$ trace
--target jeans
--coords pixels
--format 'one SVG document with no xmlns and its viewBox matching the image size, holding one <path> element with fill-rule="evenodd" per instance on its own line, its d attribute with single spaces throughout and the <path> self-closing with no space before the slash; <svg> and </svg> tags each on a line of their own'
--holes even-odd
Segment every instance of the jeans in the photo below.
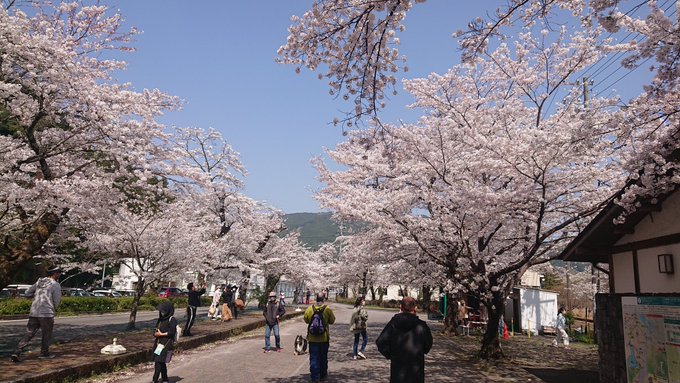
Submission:
<svg viewBox="0 0 680 383">
<path fill-rule="evenodd" d="M 279 347 L 280 349 L 280 342 L 279 327 L 278 323 L 273 325 L 266 324 L 265 329 L 265 349 L 269 350 L 270 348 L 270 338 L 271 332 L 273 329 L 275 340 L 277 350 Z"/>
<path fill-rule="evenodd" d="M 54 321 L 54 317 L 30 317 L 29 315 L 27 326 L 27 331 L 21 339 L 16 350 L 16 354 L 19 355 L 24 351 L 30 341 L 36 333 L 38 329 L 41 329 L 42 334 L 41 353 L 44 355 L 48 354 L 49 350 L 49 344 L 51 340 L 53 331 Z"/>
<path fill-rule="evenodd" d="M 325 378 L 328 374 L 328 355 L 329 343 L 309 343 L 310 369 L 311 380 L 316 381 L 321 378 Z"/>
<path fill-rule="evenodd" d="M 357 351 L 359 340 L 360 335 L 361 335 L 363 339 L 362 344 L 360 351 L 363 353 L 367 344 L 367 334 L 366 330 L 365 330 L 360 333 L 356 333 L 354 334 L 353 355 L 357 357 Z"/>
</svg>

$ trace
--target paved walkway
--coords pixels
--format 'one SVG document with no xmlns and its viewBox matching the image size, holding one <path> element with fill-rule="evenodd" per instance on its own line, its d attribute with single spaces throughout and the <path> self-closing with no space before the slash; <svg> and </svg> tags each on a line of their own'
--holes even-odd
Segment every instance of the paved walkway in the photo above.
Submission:
<svg viewBox="0 0 680 383">
<path fill-rule="evenodd" d="M 195 325 L 195 337 L 183 338 L 184 349 L 177 353 L 169 366 L 170 382 L 210 382 L 214 381 L 296 383 L 309 382 L 308 355 L 296 356 L 292 354 L 292 344 L 296 334 L 306 334 L 306 326 L 300 317 L 287 320 L 281 324 L 283 352 L 263 354 L 263 343 L 262 316 L 255 313 L 238 320 L 226 323 L 207 321 Z M 504 350 L 511 357 L 500 362 L 479 361 L 474 355 L 479 349 L 479 337 L 449 337 L 440 335 L 441 323 L 429 322 L 435 336 L 433 350 L 426 356 L 426 382 L 502 382 L 597 383 L 597 348 L 575 343 L 570 351 L 549 346 L 551 339 L 542 337 L 516 337 L 504 343 Z M 133 383 L 150 381 L 153 368 L 149 361 L 152 338 L 148 330 L 120 335 L 121 342 L 137 359 L 124 361 L 116 357 L 99 355 L 99 349 L 110 342 L 109 336 L 94 337 L 87 341 L 75 341 L 55 346 L 56 360 L 38 361 L 34 354 L 18 365 L 10 363 L 5 357 L 0 361 L 0 382 L 27 381 L 41 374 L 53 373 L 54 381 L 62 381 L 65 377 L 59 377 L 57 371 L 73 371 L 96 364 L 103 364 L 108 371 L 117 371 L 81 381 L 103 383 L 120 382 Z M 352 337 L 348 330 L 351 307 L 332 303 L 338 322 L 332 326 L 332 341 L 329 356 L 329 382 L 387 382 L 389 378 L 389 361 L 384 359 L 375 348 L 375 340 L 394 311 L 369 310 L 369 342 L 366 351 L 367 360 L 351 360 Z M 251 330 L 241 333 L 243 325 Z"/>
<path fill-rule="evenodd" d="M 550 346 L 551 338 L 537 337 L 530 338 L 516 337 L 504 344 L 510 358 L 501 362 L 480 361 L 474 356 L 480 346 L 478 337 L 448 337 L 440 334 L 441 324 L 437 322 L 428 322 L 434 333 L 434 349 L 426 356 L 426 382 L 465 383 L 504 382 L 597 383 L 597 352 L 595 346 L 575 345 L 569 351 Z M 178 355 L 169 365 L 170 382 L 211 382 L 215 381 L 248 382 L 299 383 L 309 382 L 309 368 L 308 355 L 296 356 L 292 354 L 292 345 L 296 334 L 306 334 L 306 323 L 299 317 L 285 322 L 281 326 L 282 344 L 284 348 L 282 353 L 263 353 L 263 330 L 259 329 L 234 339 L 209 345 Z M 347 329 L 352 308 L 345 305 L 331 304 L 338 320 L 331 328 L 331 344 L 329 352 L 329 379 L 325 382 L 389 382 L 389 362 L 380 355 L 375 346 L 375 340 L 395 311 L 369 310 L 368 345 L 366 351 L 367 360 L 351 360 L 351 352 L 353 337 Z M 150 381 L 153 370 L 152 363 L 146 363 L 135 368 L 106 376 L 93 381 L 97 383 L 140 383 Z"/>
<path fill-rule="evenodd" d="M 29 352 L 21 356 L 23 360 L 20 364 L 11 363 L 7 352 L 0 360 L 0 382 L 58 382 L 78 376 L 88 376 L 93 369 L 97 371 L 112 371 L 150 360 L 153 338 L 151 328 L 154 322 L 150 326 L 142 325 L 143 329 L 135 331 L 123 331 L 116 333 L 87 333 L 87 328 L 79 328 L 76 334 L 70 334 L 70 340 L 53 345 L 49 350 L 57 356 L 50 360 L 41 360 L 37 358 L 39 352 Z M 194 336 L 182 338 L 178 346 L 185 350 L 241 333 L 244 327 L 247 330 L 256 328 L 262 325 L 262 316 L 251 312 L 245 316 L 240 315 L 238 320 L 226 322 L 204 320 L 196 323 L 192 329 Z M 100 354 L 100 349 L 111 342 L 114 335 L 126 349 L 128 353 L 116 356 Z M 32 342 L 32 349 L 39 350 L 40 332 Z M 183 325 L 182 319 L 179 325 Z"/>
</svg>

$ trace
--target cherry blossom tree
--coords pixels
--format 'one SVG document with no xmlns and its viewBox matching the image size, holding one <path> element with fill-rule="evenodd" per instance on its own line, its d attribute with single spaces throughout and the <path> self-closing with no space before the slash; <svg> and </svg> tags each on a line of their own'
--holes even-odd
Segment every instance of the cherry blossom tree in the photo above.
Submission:
<svg viewBox="0 0 680 383">
<path fill-rule="evenodd" d="M 128 329 L 134 329 L 139 300 L 144 294 L 148 286 L 181 274 L 184 270 L 194 270 L 195 260 L 203 255 L 204 249 L 201 245 L 202 231 L 197 221 L 190 218 L 195 206 L 188 200 L 178 200 L 171 203 L 162 203 L 144 211 L 133 211 L 123 204 L 115 205 L 110 208 L 111 213 L 103 219 L 91 221 L 88 244 L 90 249 L 106 255 L 106 259 L 126 266 L 136 278 L 135 296 L 132 305 L 128 325 Z"/>
<path fill-rule="evenodd" d="M 295 66 L 298 73 L 303 66 L 313 71 L 325 66 L 325 73 L 319 73 L 319 79 L 327 78 L 330 86 L 330 95 L 353 101 L 353 107 L 342 121 L 349 127 L 364 116 L 376 116 L 379 109 L 383 108 L 386 100 L 386 91 L 396 92 L 397 79 L 394 74 L 400 70 L 406 72 L 408 68 L 402 65 L 406 58 L 400 55 L 397 47 L 400 43 L 397 33 L 404 30 L 402 21 L 414 2 L 410 0 L 389 1 L 383 0 L 322 0 L 314 3 L 311 9 L 301 17 L 293 16 L 288 38 L 286 44 L 280 47 L 278 62 Z M 341 120 L 335 119 L 336 125 Z M 425 1 L 415 0 L 416 3 Z"/>
<path fill-rule="evenodd" d="M 679 60 L 680 50 L 680 28 L 677 21 L 678 3 L 666 1 L 597 0 L 589 2 L 562 0 L 513 0 L 507 8 L 499 9 L 492 19 L 478 19 L 470 23 L 469 28 L 461 32 L 464 57 L 470 58 L 483 53 L 494 38 L 507 39 L 509 26 L 542 24 L 548 27 L 564 20 L 563 14 L 557 22 L 557 15 L 561 10 L 576 16 L 588 14 L 610 33 L 611 38 L 603 43 L 605 50 L 614 54 L 611 58 L 619 58 L 613 63 L 631 71 L 645 66 L 655 74 L 650 83 L 643 86 L 639 95 L 629 100 L 621 100 L 622 110 L 620 144 L 628 149 L 622 154 L 622 162 L 630 175 L 630 181 L 618 203 L 626 210 L 616 221 L 623 222 L 628 214 L 636 210 L 643 203 L 657 203 L 657 197 L 675 189 L 680 181 L 678 177 L 678 149 L 680 137 L 678 115 L 680 104 L 678 97 L 680 72 Z M 624 78 L 629 72 L 619 78 Z"/>
<path fill-rule="evenodd" d="M 103 59 L 103 52 L 112 50 L 127 51 L 131 49 L 127 44 L 136 30 L 122 31 L 122 16 L 100 5 L 83 6 L 76 2 L 66 3 L 30 2 L 38 6 L 26 10 L 19 6 L 27 3 L 10 1 L 0 11 L 0 148 L 0 223 L 2 242 L 0 249 L 0 286 L 6 285 L 18 269 L 38 253 L 66 218 L 93 217 L 102 209 L 122 199 L 114 184 L 121 173 L 125 173 L 129 183 L 135 183 L 139 190 L 157 187 L 146 182 L 152 172 L 146 164 L 169 154 L 157 144 L 166 139 L 162 127 L 154 119 L 164 111 L 175 108 L 178 100 L 156 90 L 139 92 L 133 91 L 129 84 L 116 84 L 113 73 L 124 68 L 126 63 L 113 59 Z"/>
<path fill-rule="evenodd" d="M 405 81 L 405 88 L 417 98 L 414 105 L 426 113 L 415 125 L 385 126 L 349 133 L 347 141 L 328 153 L 331 159 L 348 169 L 334 172 L 317 160 L 321 180 L 328 185 L 317 197 L 324 207 L 332 209 L 343 219 L 362 219 L 416 245 L 419 249 L 413 256 L 426 256 L 429 262 L 443 268 L 448 282 L 447 290 L 476 295 L 488 307 L 489 323 L 482 344 L 482 357 L 495 357 L 501 354 L 496 325 L 502 312 L 505 298 L 524 272 L 533 264 L 557 256 L 561 247 L 578 232 L 578 228 L 612 195 L 612 187 L 620 185 L 623 173 L 618 167 L 616 147 L 617 125 L 612 125 L 613 100 L 595 99 L 583 107 L 576 87 L 553 109 L 549 101 L 561 85 L 571 82 L 576 73 L 598 59 L 598 30 L 586 21 L 572 30 L 565 27 L 556 32 L 524 30 L 514 42 L 501 44 L 485 57 L 456 66 L 444 75 L 431 74 L 428 78 Z"/>
</svg>

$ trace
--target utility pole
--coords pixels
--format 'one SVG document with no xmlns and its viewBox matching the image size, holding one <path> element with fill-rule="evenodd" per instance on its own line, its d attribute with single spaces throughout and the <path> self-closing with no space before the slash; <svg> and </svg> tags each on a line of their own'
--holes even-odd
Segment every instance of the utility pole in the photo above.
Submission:
<svg viewBox="0 0 680 383">
<path fill-rule="evenodd" d="M 588 79 L 588 77 L 584 77 L 582 81 L 583 87 L 583 104 L 584 108 L 588 108 L 589 95 L 589 91 L 588 86 L 592 84 L 591 83 Z"/>
</svg>

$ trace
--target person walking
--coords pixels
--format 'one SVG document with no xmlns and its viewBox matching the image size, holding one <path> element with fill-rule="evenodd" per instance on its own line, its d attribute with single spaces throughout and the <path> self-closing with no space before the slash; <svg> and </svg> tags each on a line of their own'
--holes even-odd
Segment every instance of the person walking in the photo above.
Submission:
<svg viewBox="0 0 680 383">
<path fill-rule="evenodd" d="M 186 311 L 187 317 L 187 321 L 183 330 L 182 336 L 192 336 L 191 329 L 194 323 L 196 316 L 197 309 L 200 305 L 200 297 L 206 292 L 205 285 L 202 285 L 200 290 L 197 289 L 193 282 L 187 285 L 188 295 L 188 305 Z"/>
<path fill-rule="evenodd" d="M 279 298 L 279 303 L 285 307 L 285 296 L 284 292 L 281 292 Z"/>
<path fill-rule="evenodd" d="M 566 332 L 566 319 L 563 314 L 565 310 L 564 307 L 560 307 L 557 314 L 556 323 L 557 332 L 556 337 L 552 342 L 553 346 L 557 347 L 560 340 L 563 342 L 564 348 L 569 348 L 569 338 Z"/>
<path fill-rule="evenodd" d="M 306 292 L 306 297 L 305 304 L 310 304 L 310 299 L 311 293 L 310 289 L 307 289 Z"/>
<path fill-rule="evenodd" d="M 330 336 L 330 325 L 335 323 L 335 316 L 331 308 L 324 304 L 326 298 L 325 293 L 321 292 L 317 294 L 315 303 L 306 310 L 304 316 L 304 320 L 308 325 L 308 330 L 307 337 L 309 349 L 310 373 L 312 382 L 319 382 L 320 379 L 325 379 L 328 375 L 328 355 Z"/>
<path fill-rule="evenodd" d="M 354 334 L 353 353 L 353 359 L 366 359 L 364 353 L 367 342 L 367 324 L 368 314 L 365 308 L 365 297 L 359 296 L 355 302 L 351 317 L 349 331 Z M 362 338 L 362 344 L 360 350 L 357 352 L 360 335 Z"/>
<path fill-rule="evenodd" d="M 279 303 L 276 302 L 276 293 L 272 290 L 268 296 L 268 301 L 265 306 L 263 312 L 266 321 L 265 332 L 265 345 L 264 352 L 266 353 L 271 352 L 270 338 L 272 330 L 274 333 L 276 348 L 277 352 L 281 352 L 279 326 L 279 320 L 285 313 L 285 307 Z"/>
<path fill-rule="evenodd" d="M 170 362 L 174 348 L 174 342 L 177 330 L 177 321 L 174 317 L 174 307 L 172 301 L 164 301 L 158 305 L 159 317 L 157 321 L 154 336 L 155 340 L 153 346 L 154 354 L 153 358 L 155 367 L 153 377 L 153 382 L 157 382 L 159 376 L 163 383 L 168 383 L 167 364 Z"/>
<path fill-rule="evenodd" d="M 431 331 L 427 324 L 416 316 L 416 301 L 411 297 L 404 297 L 401 302 L 401 312 L 395 315 L 385 327 L 376 341 L 379 352 L 391 361 L 390 372 L 390 383 L 425 383 L 425 356 L 431 349 L 433 342 Z"/>
<path fill-rule="evenodd" d="M 61 300 L 61 287 L 58 281 L 61 274 L 61 269 L 57 268 L 48 269 L 48 276 L 40 279 L 27 290 L 25 295 L 34 297 L 31 307 L 28 320 L 26 332 L 19 342 L 15 351 L 11 356 L 11 361 L 17 363 L 21 361 L 20 357 L 39 328 L 42 333 L 41 350 L 40 359 L 49 359 L 54 358 L 54 354 L 49 354 L 49 347 L 53 332 L 54 322 L 54 318 L 58 306 Z"/>
</svg>

